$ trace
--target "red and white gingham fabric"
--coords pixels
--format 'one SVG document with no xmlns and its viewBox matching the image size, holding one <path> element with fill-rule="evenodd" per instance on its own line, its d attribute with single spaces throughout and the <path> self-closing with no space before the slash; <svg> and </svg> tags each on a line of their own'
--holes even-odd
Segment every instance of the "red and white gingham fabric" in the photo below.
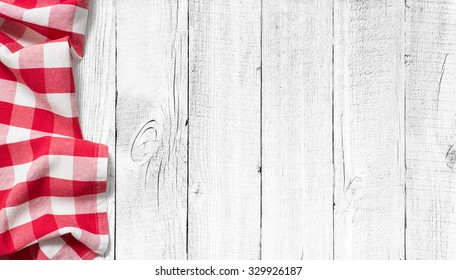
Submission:
<svg viewBox="0 0 456 280">
<path fill-rule="evenodd" d="M 92 259 L 106 250 L 108 243 L 108 232 L 106 206 L 106 187 L 108 152 L 107 146 L 83 140 L 78 119 L 77 104 L 72 69 L 72 57 L 82 57 L 85 27 L 88 13 L 88 0 L 0 0 L 0 259 Z"/>
</svg>

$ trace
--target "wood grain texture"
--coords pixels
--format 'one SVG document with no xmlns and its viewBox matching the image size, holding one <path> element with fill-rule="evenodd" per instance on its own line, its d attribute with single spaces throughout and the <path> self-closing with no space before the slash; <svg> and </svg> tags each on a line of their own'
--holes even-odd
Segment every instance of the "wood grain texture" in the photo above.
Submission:
<svg viewBox="0 0 456 280">
<path fill-rule="evenodd" d="M 456 85 L 456 1 L 442 1 L 408 0 L 406 12 L 407 16 L 406 82 L 407 96 L 406 110 L 407 160 L 407 259 L 456 259 L 456 192 L 454 187 L 456 178 L 454 171 L 456 159 L 456 97 L 455 93 Z"/>
<path fill-rule="evenodd" d="M 138 259 L 456 259 L 456 201 L 454 188 L 456 161 L 456 30 L 456 2 L 439 0 L 376 1 L 340 0 L 275 1 L 271 0 L 129 0 L 99 0 L 91 2 L 85 58 L 74 65 L 82 129 L 86 139 L 110 146 L 108 208 L 110 221 L 111 247 L 103 258 Z"/>
<path fill-rule="evenodd" d="M 262 121 L 262 174 L 263 178 L 262 255 L 263 259 L 333 259 L 333 192 L 334 176 L 332 160 L 332 0 L 298 1 L 281 1 L 265 0 L 263 4 L 263 41 L 262 62 L 263 68 Z"/>
<path fill-rule="evenodd" d="M 335 1 L 334 17 L 335 57 L 335 103 L 334 120 L 336 181 L 335 190 L 335 223 L 334 258 L 339 259 L 353 258 L 358 259 L 404 259 L 404 223 L 405 219 L 404 186 L 405 177 L 404 140 L 404 69 L 403 61 L 404 50 L 404 3 L 400 1 L 366 1 Z"/>
<path fill-rule="evenodd" d="M 116 49 L 115 35 L 116 29 L 115 6 L 113 0 L 98 0 L 91 2 L 89 11 L 84 58 L 80 61 L 75 61 L 74 66 L 74 73 L 78 98 L 78 106 L 81 126 L 84 138 L 93 142 L 107 144 L 109 148 L 108 175 L 108 192 L 107 190 L 110 243 L 108 249 L 103 258 L 108 259 L 113 259 L 115 245 L 114 241 L 115 211 L 115 126 L 116 70 L 115 47 Z"/>
<path fill-rule="evenodd" d="M 260 162 L 260 101 L 260 39 L 261 27 L 260 23 L 261 7 L 259 0 L 239 1 L 224 0 L 214 1 L 190 0 L 190 48 L 190 83 L 189 158 L 188 259 L 260 259 L 260 174 L 258 170 Z"/>
<path fill-rule="evenodd" d="M 135 1 L 119 0 L 117 4 L 117 63 L 118 85 L 117 120 L 117 211 L 116 258 L 121 259 L 186 259 L 187 174 L 187 76 L 188 71 L 187 50 L 188 12 L 186 0 L 166 1 Z"/>
</svg>

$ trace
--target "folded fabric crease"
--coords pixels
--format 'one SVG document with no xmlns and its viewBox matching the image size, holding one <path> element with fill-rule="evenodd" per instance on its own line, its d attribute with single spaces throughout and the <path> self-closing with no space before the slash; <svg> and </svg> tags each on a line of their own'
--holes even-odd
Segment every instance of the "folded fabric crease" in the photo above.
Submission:
<svg viewBox="0 0 456 280">
<path fill-rule="evenodd" d="M 106 251 L 108 244 L 108 226 L 106 208 L 108 149 L 106 145 L 94 143 L 83 139 L 78 118 L 77 102 L 71 60 L 81 58 L 83 54 L 84 36 L 88 11 L 88 0 L 0 0 L 0 259 L 92 259 Z"/>
</svg>

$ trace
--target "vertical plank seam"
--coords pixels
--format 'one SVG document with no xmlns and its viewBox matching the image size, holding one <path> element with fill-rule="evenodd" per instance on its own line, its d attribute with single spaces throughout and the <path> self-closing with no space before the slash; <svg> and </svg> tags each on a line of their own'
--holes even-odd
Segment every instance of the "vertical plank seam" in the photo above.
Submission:
<svg viewBox="0 0 456 280">
<path fill-rule="evenodd" d="M 186 259 L 189 260 L 189 179 L 190 175 L 189 171 L 190 163 L 189 165 L 190 159 L 190 4 L 191 0 L 187 0 L 187 123 L 187 181 L 187 187 L 186 202 L 187 206 L 186 221 Z"/>
<path fill-rule="evenodd" d="M 115 35 L 114 42 L 115 53 L 114 57 L 115 63 L 115 71 L 114 75 L 115 89 L 115 95 L 114 118 L 114 130 L 115 128 L 114 137 L 114 145 L 115 149 L 114 158 L 114 163 L 115 181 L 117 184 L 117 113 L 118 91 L 118 47 L 117 49 L 118 43 L 118 34 L 117 30 L 118 18 L 118 8 L 117 1 L 114 2 L 115 8 L 114 22 Z M 116 188 L 114 188 L 114 233 L 113 243 L 114 241 L 113 248 L 114 252 L 113 253 L 113 259 L 116 260 L 116 251 L 117 237 L 116 233 L 117 229 L 117 195 Z"/>
<path fill-rule="evenodd" d="M 259 252 L 259 259 L 262 260 L 262 249 L 263 227 L 263 166 L 262 168 L 263 162 L 263 104 L 263 0 L 261 0 L 260 3 L 260 229 Z"/>
<path fill-rule="evenodd" d="M 403 69 L 403 82 L 404 86 L 403 107 L 404 105 L 403 112 L 403 121 L 404 125 L 403 132 L 404 144 L 403 142 L 404 148 L 404 176 L 403 180 L 404 186 L 404 246 L 404 260 L 407 260 L 407 136 L 406 132 L 407 126 L 406 110 L 407 96 L 407 85 L 406 70 L 405 63 L 406 63 L 405 59 L 407 48 L 407 0 L 404 0 L 404 7 L 403 5 L 404 12 L 403 29 L 404 27 L 403 36 L 404 36 L 403 40 L 404 44 L 403 49 L 403 57 L 401 58 L 403 61 L 402 65 Z"/>
<path fill-rule="evenodd" d="M 332 96 L 332 154 L 333 176 L 333 190 L 332 199 L 332 259 L 335 260 L 335 190 L 336 180 L 335 176 L 336 172 L 335 163 L 335 93 L 334 89 L 335 81 L 335 62 L 334 53 L 335 49 L 334 24 L 334 4 L 335 6 L 334 0 L 332 2 L 332 13 L 331 17 L 332 23 L 331 28 L 332 36 L 331 41 L 332 39 L 332 74 L 331 72 L 332 78 L 331 86 Z"/>
</svg>

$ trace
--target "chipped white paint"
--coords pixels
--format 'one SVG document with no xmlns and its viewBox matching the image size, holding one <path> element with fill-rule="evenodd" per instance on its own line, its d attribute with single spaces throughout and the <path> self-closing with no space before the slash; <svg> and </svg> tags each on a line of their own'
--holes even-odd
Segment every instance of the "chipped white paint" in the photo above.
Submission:
<svg viewBox="0 0 456 280">
<path fill-rule="evenodd" d="M 455 104 L 456 62 L 455 2 L 427 0 L 386 1 L 326 0 L 301 1 L 245 0 L 238 1 L 166 0 L 93 0 L 89 17 L 86 56 L 75 67 L 82 127 L 86 138 L 110 145 L 110 181 L 109 204 L 111 248 L 104 258 L 133 259 L 279 259 L 456 259 L 456 201 L 454 194 L 456 146 Z"/>
</svg>

